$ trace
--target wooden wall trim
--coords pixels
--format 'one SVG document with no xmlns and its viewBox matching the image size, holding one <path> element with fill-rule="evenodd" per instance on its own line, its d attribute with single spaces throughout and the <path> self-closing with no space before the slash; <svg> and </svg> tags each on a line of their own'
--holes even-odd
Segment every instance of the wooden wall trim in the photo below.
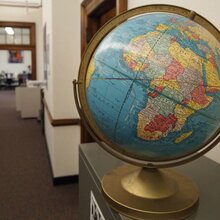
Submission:
<svg viewBox="0 0 220 220">
<path fill-rule="evenodd" d="M 116 0 L 116 14 L 118 15 L 123 12 L 127 11 L 128 7 L 128 0 Z"/>
<path fill-rule="evenodd" d="M 9 26 L 23 28 L 28 27 L 26 28 L 31 28 L 36 25 L 35 24 L 34 22 L 22 22 L 24 21 L 20 22 L 6 21 L 1 21 L 0 24 L 1 27 Z"/>
<path fill-rule="evenodd" d="M 53 127 L 63 126 L 67 126 L 80 125 L 81 121 L 80 123 L 81 120 L 78 118 L 72 118 L 68 119 L 70 118 L 58 119 L 53 119 L 52 115 L 51 114 L 48 106 L 45 99 L 43 101 L 45 109 L 47 113 L 50 123 Z"/>
<path fill-rule="evenodd" d="M 100 5 L 104 3 L 107 4 L 112 3 L 112 0 L 84 0 L 81 4 L 81 58 L 83 54 L 84 53 L 87 46 L 87 34 L 88 16 L 96 10 Z M 114 0 L 116 7 L 116 15 L 118 15 L 128 9 L 128 0 Z"/>
</svg>

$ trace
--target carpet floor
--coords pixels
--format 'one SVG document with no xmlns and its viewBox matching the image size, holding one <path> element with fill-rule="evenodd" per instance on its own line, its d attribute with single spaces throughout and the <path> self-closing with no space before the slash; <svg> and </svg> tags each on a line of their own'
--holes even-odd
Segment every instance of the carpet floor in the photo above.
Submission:
<svg viewBox="0 0 220 220">
<path fill-rule="evenodd" d="M 67 185 L 53 186 L 46 144 L 44 136 L 43 136 L 40 123 L 35 119 L 21 119 L 20 114 L 15 109 L 15 90 L 1 90 L 0 93 L 0 220 L 78 220 L 78 184 L 71 184 Z"/>
</svg>

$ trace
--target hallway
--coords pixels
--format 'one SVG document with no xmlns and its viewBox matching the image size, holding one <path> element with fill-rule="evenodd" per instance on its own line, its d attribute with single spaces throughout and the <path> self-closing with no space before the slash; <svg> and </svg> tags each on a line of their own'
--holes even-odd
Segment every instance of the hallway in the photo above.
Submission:
<svg viewBox="0 0 220 220">
<path fill-rule="evenodd" d="M 36 119 L 28 119 L 22 120 L 19 114 L 15 109 L 15 94 L 14 90 L 1 90 L 0 93 L 0 220 L 78 220 L 78 184 L 73 184 L 57 186 L 53 186 L 51 172 L 45 140 L 42 134 L 41 126 Z"/>
</svg>

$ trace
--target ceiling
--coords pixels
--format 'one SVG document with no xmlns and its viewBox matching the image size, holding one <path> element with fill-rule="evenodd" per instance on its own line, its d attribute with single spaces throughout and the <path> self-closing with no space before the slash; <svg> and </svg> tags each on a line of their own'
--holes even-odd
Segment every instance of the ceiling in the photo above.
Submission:
<svg viewBox="0 0 220 220">
<path fill-rule="evenodd" d="M 42 4 L 42 0 L 0 0 L 0 6 L 5 6 L 3 5 L 10 6 L 18 6 L 23 7 L 21 6 L 26 7 L 40 7 Z"/>
</svg>

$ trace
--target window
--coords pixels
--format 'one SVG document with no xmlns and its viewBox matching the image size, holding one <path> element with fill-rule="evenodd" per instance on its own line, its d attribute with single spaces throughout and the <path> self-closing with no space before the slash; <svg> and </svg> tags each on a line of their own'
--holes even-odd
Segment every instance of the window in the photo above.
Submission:
<svg viewBox="0 0 220 220">
<path fill-rule="evenodd" d="M 32 80 L 36 79 L 36 55 L 35 28 L 35 24 L 33 23 L 21 22 L 0 22 L 0 50 L 17 51 L 30 51 L 31 53 L 31 64 Z"/>
<path fill-rule="evenodd" d="M 8 44 L 25 45 L 30 45 L 30 29 L 28 28 L 11 28 L 13 34 L 8 34 L 5 28 L 6 27 L 0 27 L 0 44 Z"/>
</svg>

